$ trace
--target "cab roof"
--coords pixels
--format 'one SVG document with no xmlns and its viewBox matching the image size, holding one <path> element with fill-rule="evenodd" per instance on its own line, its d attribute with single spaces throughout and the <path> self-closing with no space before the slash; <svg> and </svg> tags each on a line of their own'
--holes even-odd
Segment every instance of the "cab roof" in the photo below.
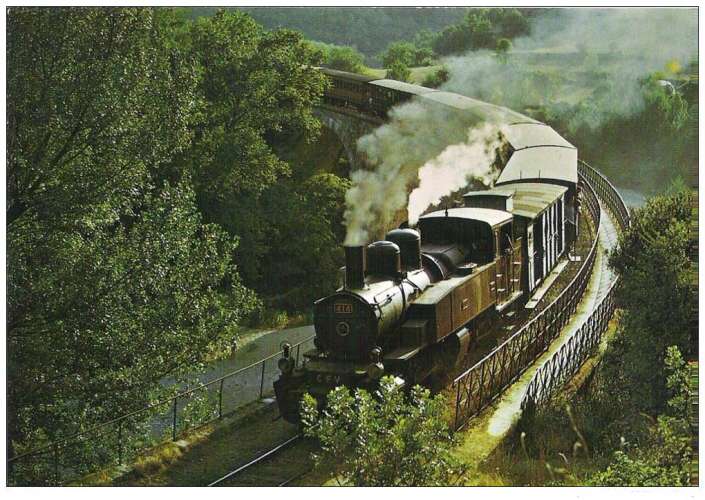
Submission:
<svg viewBox="0 0 705 500">
<path fill-rule="evenodd" d="M 459 208 L 452 208 L 447 210 L 440 210 L 421 216 L 419 220 L 440 219 L 451 218 L 469 220 L 474 220 L 486 223 L 492 227 L 502 225 L 512 220 L 512 214 L 508 212 L 500 210 L 483 208 L 475 208 L 461 207 Z"/>
</svg>

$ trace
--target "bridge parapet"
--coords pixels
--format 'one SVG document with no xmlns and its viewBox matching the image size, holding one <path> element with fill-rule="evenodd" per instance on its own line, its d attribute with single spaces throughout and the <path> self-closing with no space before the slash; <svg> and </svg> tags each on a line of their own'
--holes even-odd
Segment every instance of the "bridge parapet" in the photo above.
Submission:
<svg viewBox="0 0 705 500">
<path fill-rule="evenodd" d="M 477 415 L 503 393 L 505 389 L 516 381 L 550 346 L 570 320 L 583 296 L 592 272 L 598 248 L 598 238 L 596 237 L 578 273 L 560 295 L 535 317 L 481 360 L 457 377 L 452 384 L 456 395 L 454 425 L 456 430 L 463 428 L 471 418 Z M 583 201 L 598 233 L 600 227 L 601 213 L 599 201 L 594 189 L 583 173 L 579 171 L 579 180 L 583 195 Z"/>
<path fill-rule="evenodd" d="M 590 355 L 594 353 L 601 341 L 616 308 L 615 293 L 619 278 L 617 277 L 612 283 L 605 295 L 586 320 L 571 337 L 534 375 L 522 400 L 522 411 L 531 411 L 549 402 L 554 395 L 575 375 Z M 624 231 L 631 223 L 629 211 L 620 194 L 607 178 L 586 163 L 580 162 L 580 172 L 596 192 L 618 225 L 620 231 Z"/>
</svg>

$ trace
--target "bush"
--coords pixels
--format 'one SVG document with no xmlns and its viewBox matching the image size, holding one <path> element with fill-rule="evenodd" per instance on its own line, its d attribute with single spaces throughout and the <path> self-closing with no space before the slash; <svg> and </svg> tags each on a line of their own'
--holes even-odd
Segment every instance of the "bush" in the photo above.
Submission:
<svg viewBox="0 0 705 500">
<path fill-rule="evenodd" d="M 405 394 L 392 377 L 383 377 L 374 397 L 365 390 L 357 389 L 353 395 L 347 387 L 338 387 L 328 394 L 326 410 L 320 411 L 314 398 L 306 393 L 302 402 L 302 419 L 305 435 L 320 440 L 322 453 L 315 457 L 316 462 L 339 463 L 344 482 L 356 486 L 445 486 L 455 483 L 463 471 L 449 453 L 454 440 L 444 416 L 446 405 L 444 398 L 440 394 L 431 399 L 429 391 L 418 386 L 412 389 L 409 401 L 405 400 Z"/>
<path fill-rule="evenodd" d="M 364 56 L 353 47 L 322 43 L 320 42 L 311 42 L 314 47 L 321 52 L 322 58 L 322 65 L 328 68 L 355 73 L 362 73 L 364 69 Z"/>
<path fill-rule="evenodd" d="M 386 76 L 387 78 L 399 81 L 405 82 L 409 81 L 411 73 L 410 69 L 404 64 L 400 62 L 395 62 L 389 69 Z"/>
<path fill-rule="evenodd" d="M 450 75 L 447 67 L 443 66 L 433 73 L 432 73 L 426 77 L 422 84 L 423 86 L 433 88 L 438 88 L 442 85 L 448 81 Z"/>
<path fill-rule="evenodd" d="M 685 420 L 662 416 L 658 418 L 653 439 L 647 446 L 634 449 L 631 453 L 621 450 L 615 452 L 612 463 L 603 471 L 597 473 L 587 480 L 587 486 L 684 486 L 689 484 L 689 470 L 692 453 L 689 442 L 690 438 Z"/>
</svg>

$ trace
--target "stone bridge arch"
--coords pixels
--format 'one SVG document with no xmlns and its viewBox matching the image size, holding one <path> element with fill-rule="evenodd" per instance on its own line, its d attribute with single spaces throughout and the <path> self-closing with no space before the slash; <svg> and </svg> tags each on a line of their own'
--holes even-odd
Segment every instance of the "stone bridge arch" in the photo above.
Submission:
<svg viewBox="0 0 705 500">
<path fill-rule="evenodd" d="M 350 110 L 345 110 L 322 105 L 314 109 L 314 113 L 320 120 L 322 125 L 334 132 L 341 142 L 352 171 L 367 166 L 365 156 L 357 150 L 356 144 L 359 138 L 371 132 L 379 126 L 383 124 L 382 120 L 363 115 Z"/>
</svg>

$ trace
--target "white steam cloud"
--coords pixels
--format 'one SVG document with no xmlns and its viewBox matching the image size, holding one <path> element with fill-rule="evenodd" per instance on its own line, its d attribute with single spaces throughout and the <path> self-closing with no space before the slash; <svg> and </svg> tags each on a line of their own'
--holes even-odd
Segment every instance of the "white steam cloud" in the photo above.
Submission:
<svg viewBox="0 0 705 500">
<path fill-rule="evenodd" d="M 542 106 L 555 116 L 568 117 L 571 131 L 580 126 L 597 127 L 607 118 L 617 115 L 628 116 L 643 109 L 641 79 L 656 71 L 671 71 L 697 60 L 697 9 L 553 9 L 533 19 L 531 36 L 514 40 L 512 51 L 504 58 L 489 51 L 479 51 L 445 60 L 452 77 L 441 89 L 501 105 L 526 113 L 533 107 Z M 352 175 L 353 186 L 346 195 L 346 244 L 364 244 L 378 231 L 387 229 L 398 211 L 406 206 L 412 224 L 428 206 L 438 202 L 442 197 L 464 187 L 469 178 L 478 178 L 489 184 L 493 176 L 492 166 L 502 123 L 483 123 L 479 118 L 420 99 L 404 104 L 391 111 L 389 122 L 360 139 L 357 146 L 376 169 L 355 171 Z"/>
<path fill-rule="evenodd" d="M 451 76 L 444 89 L 505 106 L 521 112 L 538 105 L 550 106 L 553 114 L 570 113 L 569 119 L 571 131 L 581 126 L 596 128 L 607 118 L 617 115 L 629 116 L 642 110 L 644 103 L 641 79 L 656 71 L 672 71 L 698 59 L 698 27 L 697 8 L 672 9 L 658 8 L 604 9 L 551 9 L 533 19 L 531 36 L 514 40 L 512 49 L 506 58 L 500 58 L 490 51 L 478 51 L 445 60 Z"/>
<path fill-rule="evenodd" d="M 483 184 L 488 185 L 494 180 L 494 171 L 493 167 L 497 154 L 498 149 L 502 147 L 500 128 L 486 122 L 483 126 L 469 130 L 467 142 L 449 146 L 435 158 L 429 161 L 418 170 L 419 186 L 413 190 L 409 196 L 408 209 L 409 225 L 415 226 L 419 217 L 429 206 L 439 203 L 443 197 L 465 187 L 470 179 L 480 180 Z"/>
<path fill-rule="evenodd" d="M 418 183 L 420 169 L 425 166 L 428 171 L 442 172 L 440 165 L 444 159 L 452 161 L 454 167 L 461 169 L 451 180 L 438 179 L 436 186 L 441 196 L 452 192 L 460 177 L 474 176 L 487 179 L 493 159 L 485 163 L 484 158 L 489 157 L 490 153 L 484 154 L 486 144 L 490 141 L 498 141 L 498 128 L 483 123 L 474 115 L 461 113 L 441 105 L 416 100 L 397 107 L 390 112 L 389 121 L 358 141 L 358 149 L 364 153 L 371 164 L 376 166 L 374 170 L 356 170 L 351 175 L 353 186 L 346 194 L 346 205 L 345 220 L 347 228 L 346 245 L 358 245 L 368 242 L 373 232 L 388 228 L 396 213 L 407 206 L 409 189 Z M 428 179 L 418 187 L 424 192 L 429 189 Z M 469 134 L 477 125 L 482 125 L 477 131 Z M 423 210 L 417 203 L 415 211 Z M 472 155 L 462 159 L 463 154 Z M 458 148 L 448 148 L 456 144 Z"/>
</svg>

